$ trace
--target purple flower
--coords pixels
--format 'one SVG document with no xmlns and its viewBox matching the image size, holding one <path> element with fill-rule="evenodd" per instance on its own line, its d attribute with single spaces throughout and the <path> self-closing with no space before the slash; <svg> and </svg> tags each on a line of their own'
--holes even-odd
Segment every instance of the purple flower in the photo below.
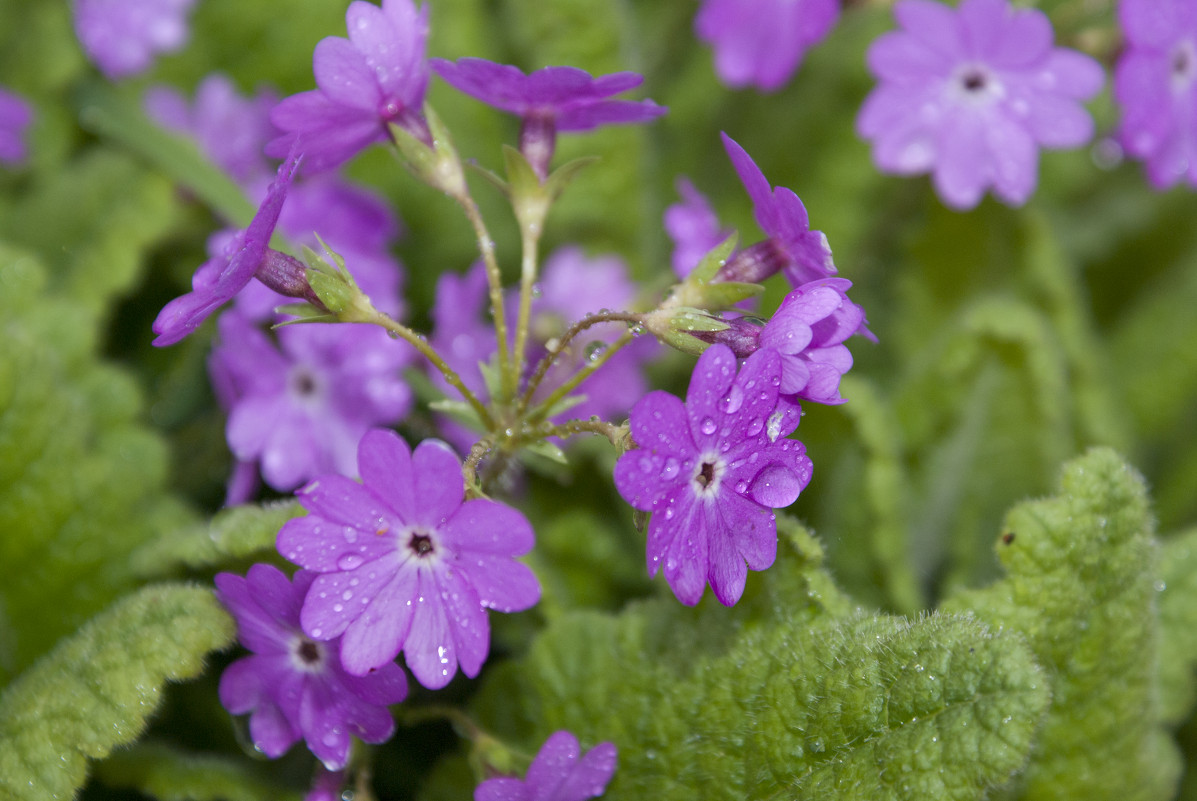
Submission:
<svg viewBox="0 0 1197 801">
<path fill-rule="evenodd" d="M 614 479 L 621 496 L 636 509 L 653 512 L 649 525 L 647 552 L 649 573 L 654 576 L 663 565 L 665 576 L 678 599 L 689 606 L 698 603 L 708 582 L 720 602 L 729 607 L 737 602 L 745 588 L 747 568 L 760 571 L 772 565 L 776 554 L 776 521 L 771 509 L 790 505 L 810 480 L 812 465 L 800 442 L 784 438 L 796 429 L 801 414 L 796 405 L 778 398 L 781 370 L 779 353 L 767 347 L 750 356 L 737 376 L 735 355 L 725 345 L 715 344 L 705 351 L 696 364 L 685 403 L 667 393 L 656 390 L 637 402 L 630 415 L 631 432 L 639 447 L 622 455 L 615 466 Z"/>
<path fill-rule="evenodd" d="M 695 20 L 695 30 L 700 39 L 714 47 L 716 73 L 723 84 L 736 88 L 753 85 L 767 91 L 777 90 L 793 75 L 807 49 L 828 35 L 839 14 L 838 0 L 705 0 Z"/>
<path fill-rule="evenodd" d="M 74 28 L 85 52 L 107 77 L 114 80 L 142 72 L 150 66 L 155 54 L 176 51 L 184 45 L 188 37 L 187 16 L 196 0 L 77 0 L 74 4 Z"/>
<path fill-rule="evenodd" d="M 190 104 L 178 91 L 166 86 L 156 86 L 146 92 L 144 103 L 148 116 L 164 127 L 194 137 L 203 153 L 243 186 L 258 178 L 269 175 L 270 169 L 263 153 L 264 145 L 278 133 L 269 120 L 270 111 L 277 102 L 277 97 L 269 90 L 259 91 L 255 97 L 242 97 L 231 80 L 225 75 L 215 73 L 206 77 L 197 87 L 194 102 Z"/>
<path fill-rule="evenodd" d="M 549 66 L 526 75 L 515 66 L 499 64 L 481 58 L 462 58 L 455 62 L 432 58 L 430 64 L 443 79 L 459 90 L 495 107 L 520 116 L 523 122 L 520 138 L 521 151 L 544 178 L 553 152 L 556 131 L 589 131 L 601 125 L 639 123 L 649 121 L 662 115 L 668 110 L 650 101 L 613 100 L 608 98 L 641 85 L 644 77 L 632 72 L 614 73 L 596 78 L 583 70 L 567 66 Z"/>
<path fill-rule="evenodd" d="M 858 134 L 873 141 L 873 158 L 883 171 L 906 175 L 931 172 L 935 188 L 947 206 L 962 210 L 974 207 L 989 186 L 1004 203 L 1021 206 L 1036 188 L 1038 149 L 1078 147 L 1092 136 L 1093 122 L 1081 103 L 1098 93 L 1105 78 L 1097 62 L 1079 52 L 1053 47 L 1053 32 L 1046 14 L 1034 9 L 1012 9 L 1005 0 L 965 0 L 956 10 L 929 0 L 903 0 L 894 7 L 901 30 L 882 35 L 870 46 L 867 63 L 881 82 L 866 99 L 857 121 Z"/>
<path fill-rule="evenodd" d="M 674 243 L 672 266 L 675 273 L 679 278 L 684 278 L 692 272 L 706 254 L 725 239 L 731 232 L 721 228 L 718 218 L 707 199 L 693 185 L 689 180 L 683 177 L 678 179 L 676 187 L 683 202 L 667 207 L 664 216 L 664 227 Z"/>
<path fill-rule="evenodd" d="M 724 146 L 753 204 L 755 218 L 769 238 L 741 251 L 720 272 L 719 277 L 723 280 L 758 282 L 781 270 L 795 287 L 834 274 L 836 270 L 826 236 L 820 231 L 809 231 L 809 221 L 804 205 L 794 192 L 784 187 L 771 188 L 763 173 L 740 145 L 723 132 Z"/>
<path fill-rule="evenodd" d="M 475 789 L 474 801 L 582 801 L 600 796 L 604 792 L 616 769 L 617 754 L 615 744 L 608 742 L 601 743 L 583 755 L 578 741 L 570 731 L 562 730 L 556 732 L 547 739 L 529 768 L 526 779 L 522 781 L 511 777 L 497 777 L 486 780 Z"/>
<path fill-rule="evenodd" d="M 345 14 L 349 38 L 327 37 L 317 44 L 313 59 L 313 68 L 318 89 L 287 97 L 272 112 L 271 121 L 286 133 L 267 145 L 267 155 L 278 157 L 288 151 L 297 135 L 302 137 L 310 171 L 319 171 L 334 168 L 371 144 L 389 139 L 388 123 L 394 122 L 429 143 L 431 139 L 421 111 L 429 77 L 424 48 L 428 34 L 428 6 L 418 9 L 411 0 L 384 0 L 381 8 L 363 0 L 354 0 Z"/>
<path fill-rule="evenodd" d="M 307 595 L 301 615 L 304 632 L 318 641 L 342 636 L 341 663 L 350 674 L 362 675 L 391 661 L 402 650 L 408 667 L 420 683 L 433 690 L 445 686 L 460 667 L 467 676 L 477 676 L 489 650 L 489 624 L 485 609 L 513 612 L 529 608 L 539 600 L 540 587 L 531 569 L 513 559 L 533 547 L 533 531 L 521 512 L 485 498 L 463 501 L 462 465 L 447 444 L 427 439 L 412 452 L 393 431 L 371 430 L 362 438 L 357 455 L 362 484 L 338 475 L 323 476 L 296 493 L 310 515 L 287 522 L 279 533 L 277 548 L 289 560 L 320 573 Z"/>
<path fill-rule="evenodd" d="M 196 330 L 209 314 L 231 299 L 249 283 L 267 256 L 268 244 L 280 214 L 293 177 L 301 159 L 299 154 L 293 152 L 280 167 L 276 178 L 248 228 L 240 237 L 227 260 L 219 256 L 200 266 L 193 278 L 193 291 L 170 301 L 157 316 L 151 329 L 158 335 L 153 344 L 158 347 L 174 344 Z"/>
<path fill-rule="evenodd" d="M 33 110 L 31 105 L 20 96 L 0 87 L 0 162 L 15 166 L 21 164 L 27 158 L 27 148 L 25 140 L 26 131 L 33 121 Z"/>
<path fill-rule="evenodd" d="M 398 422 L 411 407 L 411 391 L 399 373 L 413 359 L 410 348 L 389 338 L 383 330 L 374 326 L 301 324 L 283 327 L 277 331 L 279 349 L 264 333 L 235 311 L 229 311 L 218 320 L 220 339 L 209 360 L 214 381 L 233 388 L 229 410 L 227 437 L 233 454 L 239 462 L 259 462 L 264 480 L 277 490 L 288 490 L 327 472 L 356 475 L 356 450 L 361 437 L 373 426 Z"/>
<path fill-rule="evenodd" d="M 305 635 L 300 628 L 300 608 L 316 574 L 300 570 L 291 581 L 273 565 L 255 564 L 245 578 L 224 572 L 216 575 L 217 596 L 237 621 L 240 641 L 253 654 L 231 664 L 221 676 L 219 690 L 221 702 L 231 714 L 251 713 L 249 728 L 255 746 L 272 759 L 280 756 L 302 737 L 315 755 L 332 771 L 347 764 L 351 734 L 373 744 L 390 739 L 395 723 L 386 706 L 404 700 L 408 685 L 402 669 L 394 663 L 380 665 L 376 671 L 364 676 L 347 675 L 339 663 L 340 642 L 319 642 Z"/>
<path fill-rule="evenodd" d="M 1124 111 L 1118 134 L 1123 146 L 1132 156 L 1146 161 L 1149 180 L 1158 189 L 1167 188 L 1182 179 L 1197 188 L 1197 5 L 1189 0 L 1122 0 L 1119 5 L 1119 17 L 1126 37 L 1126 47 L 1115 69 L 1113 93 Z"/>
<path fill-rule="evenodd" d="M 857 332 L 875 340 L 866 327 L 864 310 L 846 297 L 852 282 L 841 278 L 829 278 L 803 285 L 787 295 L 774 315 L 760 332 L 759 347 L 776 349 L 781 357 L 781 375 L 780 394 L 824 404 L 839 404 L 846 401 L 839 394 L 840 379 L 852 366 L 854 360 L 843 342 Z"/>
</svg>

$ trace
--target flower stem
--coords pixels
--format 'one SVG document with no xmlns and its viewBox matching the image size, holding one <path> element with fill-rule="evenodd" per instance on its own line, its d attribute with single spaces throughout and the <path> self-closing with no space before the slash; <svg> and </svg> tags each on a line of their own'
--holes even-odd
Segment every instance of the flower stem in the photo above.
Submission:
<svg viewBox="0 0 1197 801">
<path fill-rule="evenodd" d="M 490 412 L 464 383 L 460 377 L 425 339 L 414 331 L 374 308 L 366 296 L 359 294 L 355 302 L 338 315 L 341 322 L 357 322 L 377 325 L 412 345 L 439 370 L 447 381 L 475 411 L 483 425 L 489 428 L 494 425 Z"/>
<path fill-rule="evenodd" d="M 490 235 L 476 203 L 467 191 L 453 196 L 462 208 L 474 230 L 480 253 L 486 267 L 491 305 L 498 345 L 499 371 L 502 378 L 503 401 L 514 396 L 519 377 L 512 372 L 503 293 L 501 273 L 496 257 L 494 240 Z"/>
<path fill-rule="evenodd" d="M 537 252 L 541 229 L 541 221 L 533 221 L 520 226 L 522 246 L 520 295 L 517 327 L 515 334 L 515 374 L 518 387 L 518 376 L 522 375 L 525 365 L 527 341 L 529 332 L 532 295 L 537 272 Z"/>
<path fill-rule="evenodd" d="M 642 324 L 644 319 L 644 314 L 625 312 L 600 312 L 585 317 L 571 325 L 552 348 L 539 362 L 520 400 L 519 409 L 520 414 L 528 407 L 534 394 L 554 361 L 565 351 L 576 336 L 591 326 L 605 322 L 619 321 Z M 608 347 L 608 352 L 626 344 L 622 339 Z M 605 353 L 598 363 L 605 362 Z M 580 380 L 570 386 L 576 386 Z M 586 375 L 594 371 L 590 370 Z"/>
<path fill-rule="evenodd" d="M 634 335 L 630 331 L 624 333 L 619 339 L 607 346 L 603 352 L 564 382 L 528 414 L 528 419 L 534 422 L 546 417 L 554 406 L 580 384 L 601 367 L 617 352 L 623 347 L 632 341 Z M 526 399 L 530 397 L 535 388 L 531 384 L 525 394 Z M 639 317 L 630 314 L 625 317 Z M 623 319 L 622 315 L 613 319 Z M 551 354 L 546 359 L 555 356 Z"/>
<path fill-rule="evenodd" d="M 583 433 L 590 433 L 606 437 L 611 444 L 618 447 L 629 437 L 629 430 L 626 424 L 619 425 L 606 421 L 595 419 L 586 420 L 576 419 L 550 427 L 546 432 L 551 435 L 564 438 Z"/>
</svg>

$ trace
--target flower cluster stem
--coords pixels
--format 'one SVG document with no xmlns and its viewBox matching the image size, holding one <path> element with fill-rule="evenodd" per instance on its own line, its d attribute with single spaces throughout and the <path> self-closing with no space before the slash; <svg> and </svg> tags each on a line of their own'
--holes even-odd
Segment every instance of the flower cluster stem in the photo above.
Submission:
<svg viewBox="0 0 1197 801">
<path fill-rule="evenodd" d="M 491 305 L 498 344 L 499 371 L 501 376 L 504 399 L 514 397 L 517 384 L 517 377 L 511 367 L 510 344 L 508 338 L 501 272 L 497 259 L 494 240 L 490 235 L 480 211 L 471 195 L 467 192 L 454 196 L 461 207 L 474 230 L 480 252 L 486 268 Z"/>
<path fill-rule="evenodd" d="M 635 325 L 643 324 L 644 315 L 639 313 L 625 312 L 601 312 L 589 315 L 576 322 L 567 329 L 550 350 L 539 362 L 520 400 L 519 409 L 520 413 L 527 409 L 535 392 L 555 360 L 567 349 L 578 334 L 596 324 L 618 321 L 631 323 Z M 622 338 L 608 347 L 604 357 L 599 360 L 599 366 L 606 360 L 605 355 L 627 343 Z M 570 380 L 567 384 L 572 390 L 584 377 L 576 381 Z M 584 367 L 586 377 L 595 370 L 591 369 L 587 373 Z M 563 397 L 564 393 L 559 395 L 555 391 L 554 396 Z M 625 338 L 630 340 L 630 334 Z"/>
<path fill-rule="evenodd" d="M 624 333 L 620 338 L 607 346 L 603 352 L 564 382 L 528 414 L 528 419 L 534 422 L 545 418 L 561 399 L 569 394 L 591 375 L 599 369 L 617 352 L 633 340 L 634 335 L 630 331 Z M 530 398 L 535 388 L 530 384 L 524 398 Z M 636 315 L 618 315 L 613 319 L 623 319 L 627 317 L 640 317 Z M 554 354 L 550 354 L 546 359 L 554 358 Z M 559 349 L 554 353 L 560 353 Z"/>
</svg>

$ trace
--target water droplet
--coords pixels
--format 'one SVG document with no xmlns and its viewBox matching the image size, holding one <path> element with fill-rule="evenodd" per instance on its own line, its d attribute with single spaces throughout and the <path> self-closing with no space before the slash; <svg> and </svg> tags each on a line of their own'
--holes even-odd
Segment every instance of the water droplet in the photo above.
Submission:
<svg viewBox="0 0 1197 801">
<path fill-rule="evenodd" d="M 336 603 L 333 607 L 333 612 L 340 613 L 345 609 L 341 603 Z"/>
<path fill-rule="evenodd" d="M 754 437 L 760 433 L 764 426 L 764 422 L 763 418 L 756 418 L 750 422 L 749 426 L 746 432 L 747 436 Z"/>
<path fill-rule="evenodd" d="M 710 435 L 714 433 L 716 429 L 716 424 L 714 420 L 708 417 L 701 422 L 700 431 L 705 435 Z"/>
<path fill-rule="evenodd" d="M 669 457 L 665 462 L 660 474 L 660 478 L 664 480 L 670 480 L 676 477 L 679 471 L 680 464 L 676 458 Z"/>
<path fill-rule="evenodd" d="M 314 628 L 310 633 L 313 638 L 318 639 L 322 636 L 322 629 L 318 628 Z"/>
<path fill-rule="evenodd" d="M 916 664 L 914 667 L 915 671 L 920 673 L 924 671 L 926 669 L 920 664 Z"/>
<path fill-rule="evenodd" d="M 353 596 L 353 592 L 350 590 L 345 590 L 342 594 L 342 600 L 349 601 Z"/>
<path fill-rule="evenodd" d="M 597 341 L 592 341 L 585 346 L 584 353 L 586 361 L 592 363 L 600 359 L 606 351 L 607 347 L 605 343 Z"/>
<path fill-rule="evenodd" d="M 1154 590 L 1158 592 L 1162 592 L 1166 590 L 1166 582 L 1163 580 L 1156 580 L 1153 585 Z"/>
<path fill-rule="evenodd" d="M 727 396 L 722 400 L 722 411 L 728 414 L 733 414 L 739 410 L 743 404 L 744 400 L 744 391 L 737 385 L 733 384 L 729 391 Z"/>
<path fill-rule="evenodd" d="M 362 565 L 364 561 L 361 556 L 354 554 L 345 554 L 338 558 L 337 565 L 340 570 L 346 571 L 353 570 Z"/>
</svg>

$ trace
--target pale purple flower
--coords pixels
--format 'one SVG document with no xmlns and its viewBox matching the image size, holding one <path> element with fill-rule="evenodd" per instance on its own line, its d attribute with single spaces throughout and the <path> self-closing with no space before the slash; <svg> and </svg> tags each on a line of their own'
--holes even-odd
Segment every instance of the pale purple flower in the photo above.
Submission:
<svg viewBox="0 0 1197 801">
<path fill-rule="evenodd" d="M 304 797 L 304 801 L 344 801 L 342 790 L 347 784 L 347 772 L 343 770 L 328 770 L 320 766 L 312 780 L 312 786 Z"/>
<path fill-rule="evenodd" d="M 330 471 L 355 476 L 357 447 L 362 436 L 375 425 L 398 423 L 411 408 L 411 391 L 399 372 L 413 360 L 411 348 L 389 338 L 384 330 L 375 326 L 302 324 L 285 326 L 277 330 L 278 348 L 267 336 L 234 310 L 225 313 L 218 321 L 219 340 L 210 357 L 211 373 L 233 387 L 226 433 L 229 445 L 238 462 L 259 462 L 264 480 L 277 490 L 289 490 Z"/>
<path fill-rule="evenodd" d="M 575 736 L 567 730 L 559 730 L 548 738 L 532 763 L 524 780 L 508 777 L 495 777 L 482 782 L 475 790 L 474 801 L 585 801 L 602 795 L 616 770 L 617 752 L 615 745 L 609 742 L 600 743 L 584 754 Z"/>
<path fill-rule="evenodd" d="M 203 79 L 196 89 L 194 101 L 190 103 L 180 92 L 168 86 L 155 86 L 146 92 L 144 103 L 147 114 L 159 125 L 194 138 L 204 154 L 243 186 L 270 174 L 271 170 L 263 152 L 266 143 L 278 133 L 268 118 L 278 99 L 273 92 L 265 89 L 250 97 L 242 97 L 229 77 L 215 72 Z"/>
<path fill-rule="evenodd" d="M 1025 203 L 1037 185 L 1038 148 L 1074 148 L 1091 139 L 1094 122 L 1081 104 L 1098 93 L 1105 77 L 1094 59 L 1075 51 L 1054 47 L 1051 23 L 1042 10 L 1013 8 L 1004 0 L 964 0 L 957 10 L 930 0 L 900 0 L 894 11 L 902 30 L 883 34 L 870 46 L 867 63 L 880 82 L 865 101 L 857 121 L 857 133 L 873 142 L 873 158 L 882 171 L 906 175 L 932 173 L 933 184 L 945 204 L 959 210 L 973 208 L 990 187 L 1001 201 L 1015 206 Z"/>
<path fill-rule="evenodd" d="M 16 166 L 25 161 L 28 152 L 25 138 L 27 131 L 33 120 L 33 108 L 26 100 L 17 94 L 0 87 L 0 163 Z"/>
<path fill-rule="evenodd" d="M 695 605 L 709 583 L 720 602 L 729 607 L 738 601 L 745 588 L 747 569 L 764 570 L 772 564 L 776 555 L 776 521 L 772 509 L 790 505 L 811 479 L 812 466 L 801 442 L 785 438 L 796 429 L 801 414 L 797 405 L 780 398 L 781 366 L 778 352 L 766 347 L 751 355 L 737 375 L 735 355 L 728 347 L 717 343 L 706 350 L 695 365 L 685 404 L 671 394 L 657 390 L 642 398 L 630 412 L 631 434 L 639 447 L 622 455 L 614 468 L 615 485 L 623 498 L 636 509 L 652 512 L 648 530 L 647 559 L 650 576 L 662 569 L 670 586 L 682 604 Z"/>
<path fill-rule="evenodd" d="M 1113 86 L 1115 98 L 1122 107 L 1123 114 L 1118 137 L 1127 153 L 1145 161 L 1149 180 L 1157 189 L 1164 189 L 1183 179 L 1197 188 L 1197 4 L 1190 0 L 1121 0 L 1118 10 L 1126 41 L 1126 48 L 1116 66 Z"/>
<path fill-rule="evenodd" d="M 300 570 L 291 581 L 273 565 L 255 564 L 245 578 L 224 572 L 216 575 L 217 596 L 237 621 L 240 641 L 253 654 L 231 664 L 221 676 L 219 690 L 221 702 L 231 714 L 251 713 L 249 727 L 254 746 L 271 758 L 279 757 L 301 738 L 330 771 L 343 767 L 347 762 L 352 734 L 369 743 L 384 743 L 394 732 L 394 720 L 386 707 L 407 697 L 407 679 L 398 664 L 383 664 L 366 676 L 348 675 L 339 664 L 340 641 L 319 642 L 304 634 L 300 626 L 300 612 L 304 597 L 316 576 Z"/>
<path fill-rule="evenodd" d="M 715 213 L 706 197 L 699 192 L 689 180 L 683 177 L 678 179 L 676 187 L 683 202 L 667 207 L 664 216 L 664 226 L 674 244 L 671 262 L 675 274 L 680 278 L 684 278 L 692 272 L 706 254 L 726 239 L 731 232 L 722 228 Z"/>
<path fill-rule="evenodd" d="M 716 74 L 725 85 L 736 88 L 752 85 L 767 91 L 776 90 L 786 83 L 797 69 L 806 51 L 829 33 L 839 15 L 839 0 L 705 0 L 694 22 L 698 38 L 712 45 L 714 50 Z"/>
<path fill-rule="evenodd" d="M 769 238 L 742 250 L 719 271 L 718 280 L 758 282 L 780 271 L 796 286 L 833 275 L 836 271 L 826 236 L 820 231 L 810 231 L 807 212 L 801 200 L 791 189 L 781 187 L 772 188 L 763 173 L 743 148 L 723 132 L 722 137 L 726 151 L 753 204 L 755 219 Z"/>
<path fill-rule="evenodd" d="M 157 336 L 153 343 L 157 346 L 172 345 L 193 332 L 217 308 L 230 300 L 247 285 L 267 259 L 268 246 L 301 157 L 293 151 L 280 167 L 276 178 L 248 228 L 229 245 L 226 258 L 221 254 L 201 265 L 193 277 L 193 290 L 169 302 L 158 315 L 152 327 Z"/>
<path fill-rule="evenodd" d="M 184 45 L 188 37 L 188 15 L 196 0 L 74 0 L 74 28 L 85 52 L 107 77 L 114 80 L 136 74 L 148 69 L 157 54 L 176 51 Z"/>
<path fill-rule="evenodd" d="M 297 493 L 309 516 L 286 522 L 276 542 L 281 555 L 320 574 L 308 592 L 301 615 L 304 632 L 318 641 L 342 636 L 341 663 L 350 674 L 361 675 L 390 662 L 402 650 L 409 669 L 422 685 L 433 690 L 447 685 L 460 667 L 467 676 L 476 677 L 489 650 L 489 623 L 485 609 L 512 612 L 527 609 L 540 599 L 540 586 L 531 569 L 514 559 L 532 549 L 533 529 L 521 512 L 487 499 L 464 500 L 462 465 L 450 448 L 437 440 L 425 440 L 413 452 L 393 431 L 375 429 L 363 436 L 357 455 L 362 484 L 336 474 L 321 477 Z"/>
<path fill-rule="evenodd" d="M 647 123 L 668 111 L 650 100 L 636 101 L 610 98 L 641 85 L 643 76 L 630 72 L 613 73 L 595 78 L 584 70 L 567 66 L 551 66 L 526 74 L 516 67 L 492 62 L 484 59 L 467 57 L 454 62 L 432 58 L 430 65 L 446 81 L 459 90 L 495 107 L 521 117 L 520 150 L 544 178 L 554 149 L 556 132 L 589 131 L 601 125 Z"/>
<path fill-rule="evenodd" d="M 286 133 L 269 144 L 267 154 L 281 157 L 298 135 L 303 138 L 309 172 L 334 168 L 368 146 L 389 139 L 388 123 L 395 123 L 431 144 L 422 108 L 429 76 L 424 54 L 428 32 L 428 5 L 418 9 L 412 0 L 383 0 L 382 8 L 363 0 L 354 0 L 345 13 L 349 38 L 327 37 L 317 44 L 312 62 L 318 89 L 290 96 L 279 103 L 270 116 L 273 123 Z"/>
</svg>

